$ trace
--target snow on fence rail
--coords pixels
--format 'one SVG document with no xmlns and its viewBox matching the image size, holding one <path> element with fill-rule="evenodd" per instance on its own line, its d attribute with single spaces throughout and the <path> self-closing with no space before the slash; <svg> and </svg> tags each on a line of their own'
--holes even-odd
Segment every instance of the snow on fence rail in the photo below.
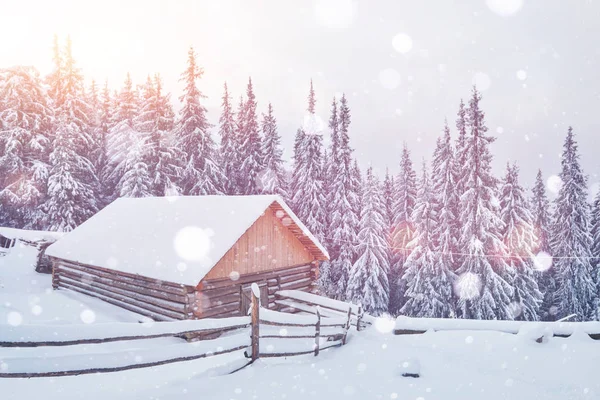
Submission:
<svg viewBox="0 0 600 400">
<path fill-rule="evenodd" d="M 314 314 L 316 309 L 315 306 L 320 306 L 321 316 L 334 317 L 344 317 L 350 310 L 351 320 L 351 324 L 355 326 L 359 330 L 373 323 L 375 318 L 365 313 L 361 306 L 348 303 L 301 291 L 293 290 L 282 290 L 275 293 L 276 298 L 275 303 L 281 307 L 294 309 Z"/>
<path fill-rule="evenodd" d="M 0 354 L 6 366 L 0 374 L 0 378 L 26 378 L 67 376 L 97 373 L 115 372 L 156 366 L 178 362 L 189 361 L 243 350 L 247 348 L 250 343 L 247 330 L 233 335 L 215 339 L 147 347 L 106 352 L 102 351 L 88 353 L 89 348 L 81 348 L 81 353 L 69 355 L 57 355 L 53 357 L 46 356 L 47 347 L 42 354 L 30 354 L 29 357 L 23 354 L 23 349 L 17 348 L 3 349 Z"/>
<path fill-rule="evenodd" d="M 394 334 L 398 335 L 409 334 L 419 334 L 428 331 L 461 330 L 496 331 L 513 334 L 517 334 L 521 330 L 534 325 L 542 330 L 544 329 L 553 333 L 553 336 L 566 337 L 578 332 L 582 332 L 588 335 L 593 339 L 600 340 L 600 322 L 595 321 L 583 322 L 539 322 L 517 321 L 481 320 L 457 319 L 425 318 L 414 318 L 403 316 L 399 316 L 396 320 Z"/>
</svg>

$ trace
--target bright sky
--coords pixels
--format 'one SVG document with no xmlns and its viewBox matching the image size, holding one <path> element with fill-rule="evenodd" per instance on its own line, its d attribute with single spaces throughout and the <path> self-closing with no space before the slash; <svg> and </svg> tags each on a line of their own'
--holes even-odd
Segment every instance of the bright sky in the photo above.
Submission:
<svg viewBox="0 0 600 400">
<path fill-rule="evenodd" d="M 499 175 L 508 159 L 520 162 L 523 183 L 531 184 L 539 166 L 547 177 L 559 172 L 561 147 L 568 124 L 573 125 L 579 139 L 584 168 L 597 190 L 600 170 L 596 155 L 600 104 L 600 83 L 598 76 L 600 57 L 600 5 L 598 1 L 524 0 L 457 0 L 356 2 L 352 0 L 283 0 L 239 1 L 183 0 L 133 0 L 73 1 L 69 0 L 3 1 L 0 7 L 0 66 L 23 64 L 35 65 L 44 74 L 50 71 L 52 36 L 56 32 L 62 40 L 70 33 L 75 57 L 87 78 L 103 82 L 106 78 L 113 89 L 121 85 L 128 70 L 137 83 L 143 82 L 147 74 L 160 73 L 175 100 L 180 93 L 179 75 L 185 66 L 187 48 L 193 44 L 206 73 L 200 84 L 207 97 L 210 120 L 217 123 L 223 82 L 227 79 L 236 105 L 250 74 L 253 79 L 261 113 L 272 101 L 289 158 L 295 131 L 302 123 L 310 78 L 314 79 L 320 117 L 327 120 L 332 97 L 344 91 L 349 98 L 352 111 L 351 140 L 362 165 L 396 170 L 403 140 L 413 151 L 413 162 L 420 167 L 422 157 L 429 158 L 446 116 L 453 126 L 460 97 L 467 97 L 474 79 L 482 89 L 488 127 L 499 137 L 492 150 L 496 156 L 495 165 Z"/>
</svg>

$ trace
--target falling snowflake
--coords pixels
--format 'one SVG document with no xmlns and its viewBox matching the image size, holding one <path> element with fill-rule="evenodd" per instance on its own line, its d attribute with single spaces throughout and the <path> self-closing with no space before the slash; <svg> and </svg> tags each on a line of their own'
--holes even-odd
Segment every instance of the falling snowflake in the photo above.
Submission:
<svg viewBox="0 0 600 400">
<path fill-rule="evenodd" d="M 82 321 L 86 324 L 91 324 L 95 322 L 96 318 L 95 312 L 89 309 L 86 309 L 81 312 L 80 317 Z"/>
<path fill-rule="evenodd" d="M 189 261 L 203 261 L 207 256 L 211 246 L 211 237 L 213 234 L 210 229 L 204 229 L 194 226 L 188 226 L 179 230 L 175 236 L 173 244 L 176 252 L 180 258 Z"/>
<path fill-rule="evenodd" d="M 469 300 L 474 299 L 480 296 L 482 286 L 481 279 L 475 273 L 466 272 L 458 277 L 454 289 L 456 295 L 460 298 L 465 300 Z"/>
<path fill-rule="evenodd" d="M 400 53 L 403 54 L 410 52 L 413 46 L 413 42 L 411 37 L 405 33 L 398 33 L 393 37 L 392 41 L 392 45 L 395 50 Z"/>
<path fill-rule="evenodd" d="M 16 311 L 12 311 L 8 313 L 7 318 L 7 323 L 12 326 L 18 326 L 22 324 L 23 320 L 22 314 Z"/>
<path fill-rule="evenodd" d="M 504 17 L 512 15 L 518 12 L 522 8 L 523 4 L 523 0 L 486 0 L 486 3 L 489 9 L 496 14 Z"/>
</svg>

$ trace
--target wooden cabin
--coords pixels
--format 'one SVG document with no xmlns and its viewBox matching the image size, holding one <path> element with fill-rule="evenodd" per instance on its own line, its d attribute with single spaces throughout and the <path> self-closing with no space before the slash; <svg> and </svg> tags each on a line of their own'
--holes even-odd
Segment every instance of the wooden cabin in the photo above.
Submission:
<svg viewBox="0 0 600 400">
<path fill-rule="evenodd" d="M 142 198 L 122 198 L 118 199 L 48 248 L 45 252 L 53 262 L 53 288 L 66 289 L 85 294 L 157 320 L 172 320 L 234 316 L 247 313 L 250 299 L 250 285 L 255 282 L 260 286 L 262 306 L 274 308 L 275 291 L 286 289 L 312 291 L 318 275 L 319 262 L 329 259 L 327 252 L 283 201 L 279 196 L 263 195 L 259 196 L 198 196 Z"/>
</svg>

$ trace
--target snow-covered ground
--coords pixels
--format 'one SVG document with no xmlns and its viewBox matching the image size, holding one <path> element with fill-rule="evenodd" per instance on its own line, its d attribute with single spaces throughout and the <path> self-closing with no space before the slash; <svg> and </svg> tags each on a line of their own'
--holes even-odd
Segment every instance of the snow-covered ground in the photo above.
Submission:
<svg viewBox="0 0 600 400">
<path fill-rule="evenodd" d="M 395 321 L 378 320 L 366 331 L 352 332 L 347 345 L 323 351 L 318 357 L 310 356 L 260 360 L 254 364 L 233 374 L 227 374 L 245 362 L 242 351 L 210 358 L 127 371 L 66 377 L 22 379 L 0 378 L 1 399 L 27 399 L 31 398 L 104 400 L 109 399 L 328 399 L 377 399 L 462 400 L 469 399 L 502 400 L 506 399 L 583 400 L 600 398 L 600 382 L 597 378 L 596 368 L 600 363 L 600 341 L 594 341 L 581 334 L 566 338 L 550 338 L 544 343 L 536 343 L 533 337 L 525 332 L 519 335 L 485 331 L 453 331 L 431 332 L 420 335 L 394 336 L 391 332 Z M 9 326 L 35 324 L 97 324 L 107 322 L 139 322 L 139 316 L 80 294 L 52 290 L 50 276 L 34 273 L 35 249 L 19 244 L 0 260 L 0 341 Z M 154 345 L 158 353 L 169 348 L 181 350 L 186 345 L 177 339 L 168 338 L 107 344 L 99 351 L 95 345 L 40 349 L 0 348 L 0 368 L 6 370 L 15 365 L 27 363 L 27 356 L 62 357 L 65 363 L 80 350 L 90 359 L 85 364 L 94 365 L 107 357 L 105 351 L 112 351 L 124 360 L 148 357 Z M 418 378 L 402 377 L 402 372 L 416 372 L 422 375 Z M 32 365 L 44 361 L 31 358 Z"/>
<path fill-rule="evenodd" d="M 3 398 L 18 399 L 38 397 L 68 399 L 184 399 L 343 399 L 400 399 L 447 400 L 484 399 L 488 400 L 523 399 L 563 400 L 570 399 L 600 399 L 600 384 L 595 371 L 600 362 L 600 343 L 579 338 L 552 338 L 548 343 L 538 344 L 525 336 L 491 332 L 438 332 L 419 335 L 396 336 L 371 329 L 353 335 L 346 346 L 325 351 L 318 356 L 301 356 L 285 359 L 260 360 L 255 364 L 233 374 L 220 375 L 231 370 L 234 362 L 240 363 L 241 352 L 207 359 L 123 372 L 58 378 L 10 379 L 0 380 Z M 421 378 L 401 377 L 405 364 L 420 365 Z"/>
<path fill-rule="evenodd" d="M 52 289 L 51 280 L 51 275 L 36 273 L 35 268 L 37 253 L 37 248 L 18 242 L 0 259 L 0 324 L 18 325 L 33 324 L 81 324 L 95 322 L 136 322 L 140 320 L 141 316 L 119 308 L 93 298 L 64 290 L 56 291 Z"/>
</svg>

